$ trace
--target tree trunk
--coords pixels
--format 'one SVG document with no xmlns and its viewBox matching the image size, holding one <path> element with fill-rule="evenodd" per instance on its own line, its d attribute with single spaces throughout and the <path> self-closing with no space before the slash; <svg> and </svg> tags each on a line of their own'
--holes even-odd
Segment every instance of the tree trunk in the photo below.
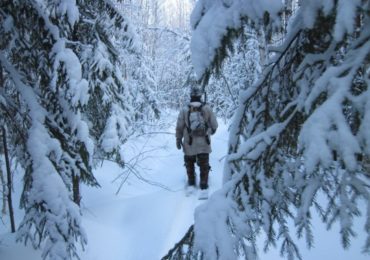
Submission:
<svg viewBox="0 0 370 260">
<path fill-rule="evenodd" d="M 81 197 L 80 194 L 80 178 L 74 174 L 72 175 L 73 189 L 73 200 L 76 204 L 80 206 Z"/>
<path fill-rule="evenodd" d="M 5 159 L 7 174 L 7 198 L 8 202 L 9 214 L 11 226 L 11 231 L 13 234 L 16 230 L 15 228 L 14 213 L 12 203 L 12 182 L 9 157 L 7 145 L 6 134 L 6 130 L 4 126 L 2 127 L 3 137 L 3 143 Z"/>
<path fill-rule="evenodd" d="M 0 179 L 2 186 L 3 191 L 2 192 L 3 196 L 3 200 L 2 215 L 5 215 L 6 213 L 7 196 L 6 195 L 6 182 L 4 176 L 4 174 L 1 167 L 1 162 L 0 165 Z M 0 85 L 2 88 L 3 84 L 3 73 L 1 65 L 0 67 Z M 1 138 L 1 134 L 0 132 L 0 136 Z"/>
<path fill-rule="evenodd" d="M 4 177 L 3 172 L 1 168 L 1 161 L 0 163 L 0 180 L 2 188 L 2 194 L 3 198 L 2 196 L 3 201 L 2 206 L 2 215 L 6 215 L 6 206 L 7 202 L 6 189 L 6 183 Z"/>
</svg>

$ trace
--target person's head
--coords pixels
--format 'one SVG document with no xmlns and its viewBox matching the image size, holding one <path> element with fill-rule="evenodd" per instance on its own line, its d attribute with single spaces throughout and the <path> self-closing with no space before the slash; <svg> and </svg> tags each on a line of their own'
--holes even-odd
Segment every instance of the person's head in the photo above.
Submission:
<svg viewBox="0 0 370 260">
<path fill-rule="evenodd" d="M 190 92 L 190 102 L 201 102 L 201 97 L 203 93 L 202 89 L 198 86 L 192 86 Z"/>
</svg>

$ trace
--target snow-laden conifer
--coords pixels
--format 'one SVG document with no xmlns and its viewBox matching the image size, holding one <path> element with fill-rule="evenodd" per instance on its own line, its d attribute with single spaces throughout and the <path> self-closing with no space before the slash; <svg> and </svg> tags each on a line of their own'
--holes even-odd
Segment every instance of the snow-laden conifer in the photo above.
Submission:
<svg viewBox="0 0 370 260">
<path fill-rule="evenodd" d="M 3 122 L 7 125 L 10 133 L 12 152 L 25 170 L 24 183 L 21 205 L 26 212 L 18 231 L 18 240 L 30 243 L 36 248 L 43 248 L 43 258 L 56 259 L 71 259 L 77 257 L 77 244 L 86 245 L 87 239 L 80 222 L 80 213 L 78 205 L 80 201 L 79 187 L 80 181 L 92 185 L 99 185 L 92 174 L 93 156 L 98 151 L 122 163 L 121 146 L 127 137 L 126 133 L 131 119 L 131 99 L 120 70 L 118 56 L 117 41 L 121 42 L 123 48 L 130 48 L 133 36 L 124 17 L 117 12 L 110 1 L 77 1 L 73 0 L 41 1 L 29 0 L 25 1 L 2 1 L 0 5 L 0 70 L 3 81 L 0 92 L 0 111 Z"/>
<path fill-rule="evenodd" d="M 261 71 L 261 59 L 259 50 L 260 46 L 258 39 L 259 38 L 255 30 L 246 25 L 242 32 L 232 45 L 232 49 L 228 51 L 227 58 L 225 58 L 223 67 L 219 70 L 217 74 L 212 75 L 209 81 L 207 91 L 207 97 L 218 116 L 227 119 L 231 119 L 234 115 L 234 113 L 239 104 L 239 93 L 255 83 Z"/>
<path fill-rule="evenodd" d="M 236 259 L 241 256 L 246 259 L 256 259 L 256 238 L 263 232 L 266 236 L 264 250 L 281 242 L 280 253 L 289 259 L 301 258 L 292 234 L 296 231 L 305 238 L 310 248 L 314 239 L 311 227 L 312 210 L 316 210 L 329 228 L 337 221 L 340 225 L 340 234 L 343 246 L 348 247 L 353 236 L 353 222 L 361 214 L 365 214 L 366 223 L 363 230 L 367 235 L 363 250 L 368 253 L 370 249 L 370 204 L 368 163 L 369 157 L 368 113 L 370 36 L 370 2 L 365 0 L 351 1 L 312 1 L 300 1 L 300 7 L 289 22 L 283 44 L 271 46 L 269 58 L 258 82 L 240 93 L 240 105 L 236 112 L 230 129 L 229 152 L 225 166 L 223 189 L 213 195 L 207 203 L 196 210 L 195 223 L 183 239 L 165 258 L 171 259 Z M 193 60 L 199 78 L 206 81 L 214 68 L 220 65 L 232 32 L 240 31 L 241 19 L 249 21 L 258 27 L 263 24 L 268 40 L 282 32 L 273 33 L 275 28 L 290 10 L 290 6 L 285 8 L 277 1 L 205 1 L 200 1 L 193 13 Z M 289 230 L 288 220 L 294 221 L 297 230 Z M 366 208 L 360 210 L 361 201 L 365 201 Z"/>
<path fill-rule="evenodd" d="M 134 113 L 132 106 L 132 98 L 129 88 L 135 88 L 135 86 L 131 86 L 121 71 L 127 57 L 121 57 L 121 52 L 125 51 L 130 52 L 135 52 L 135 45 L 133 41 L 134 34 L 128 23 L 120 12 L 116 10 L 113 4 L 108 2 L 85 1 L 83 12 L 86 22 L 91 21 L 95 21 L 90 27 L 88 23 L 82 23 L 77 32 L 82 42 L 86 42 L 87 46 L 81 50 L 81 57 L 89 83 L 90 97 L 85 111 L 88 119 L 91 125 L 91 132 L 96 144 L 96 157 L 100 159 L 109 158 L 114 160 L 119 163 L 124 164 L 123 151 L 122 145 L 126 142 L 129 135 Z M 103 10 L 98 12 L 95 10 Z"/>
</svg>

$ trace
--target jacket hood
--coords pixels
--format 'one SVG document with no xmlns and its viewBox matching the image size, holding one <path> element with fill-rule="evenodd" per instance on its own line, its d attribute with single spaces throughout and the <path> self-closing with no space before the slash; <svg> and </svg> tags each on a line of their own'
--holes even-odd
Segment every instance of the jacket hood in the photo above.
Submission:
<svg viewBox="0 0 370 260">
<path fill-rule="evenodd" d="M 194 102 L 190 102 L 189 105 L 195 107 L 199 107 L 203 104 L 201 102 L 195 101 Z"/>
</svg>

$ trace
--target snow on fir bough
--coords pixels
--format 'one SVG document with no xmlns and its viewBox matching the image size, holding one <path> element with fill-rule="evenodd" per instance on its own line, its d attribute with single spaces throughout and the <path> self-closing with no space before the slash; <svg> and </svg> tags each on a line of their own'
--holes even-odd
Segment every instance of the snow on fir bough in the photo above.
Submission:
<svg viewBox="0 0 370 260">
<path fill-rule="evenodd" d="M 17 234 L 17 240 L 29 243 L 36 249 L 42 248 L 44 259 L 71 259 L 78 258 L 79 246 L 84 247 L 87 242 L 87 238 L 81 225 L 79 204 L 81 200 L 80 187 L 82 183 L 93 186 L 99 186 L 92 172 L 95 157 L 102 159 L 111 159 L 123 166 L 122 144 L 127 141 L 133 115 L 131 95 L 122 75 L 118 47 L 130 50 L 133 46 L 134 36 L 125 18 L 113 8 L 111 1 L 81 1 L 69 0 L 47 1 L 6 1 L 0 3 L 0 33 L 3 37 L 0 41 L 1 105 L 0 109 L 1 123 L 8 126 L 11 153 L 24 170 L 24 185 L 21 200 L 21 207 L 26 211 Z M 106 130 L 107 122 L 110 128 Z"/>
<path fill-rule="evenodd" d="M 259 80 L 253 85 L 240 93 L 240 102 L 230 129 L 229 152 L 224 172 L 224 188 L 196 213 L 194 229 L 189 230 L 182 241 L 164 259 L 174 259 L 179 258 L 182 245 L 189 249 L 182 257 L 193 259 L 235 259 L 239 258 L 254 259 L 257 251 L 256 240 L 262 232 L 266 235 L 265 251 L 280 242 L 280 253 L 289 259 L 302 258 L 288 224 L 288 220 L 293 220 L 299 237 L 305 236 L 308 247 L 312 247 L 314 242 L 312 230 L 312 210 L 316 210 L 329 230 L 335 222 L 340 222 L 340 234 L 343 247 L 349 247 L 350 241 L 354 236 L 353 222 L 361 214 L 365 215 L 366 222 L 364 228 L 366 239 L 363 250 L 366 254 L 370 251 L 370 184 L 367 166 L 370 159 L 368 125 L 369 88 L 370 24 L 370 1 L 361 0 L 351 1 L 303 1 L 297 6 L 295 1 L 241 1 L 205 1 L 199 1 L 193 13 L 192 23 L 193 27 L 192 52 L 194 66 L 200 80 L 207 83 L 211 73 L 219 71 L 227 49 L 244 28 L 250 26 L 259 32 L 260 42 L 273 47 L 261 46 L 267 54 L 266 59 L 259 62 L 264 66 Z M 360 201 L 364 201 L 367 208 L 360 210 Z"/>
</svg>

